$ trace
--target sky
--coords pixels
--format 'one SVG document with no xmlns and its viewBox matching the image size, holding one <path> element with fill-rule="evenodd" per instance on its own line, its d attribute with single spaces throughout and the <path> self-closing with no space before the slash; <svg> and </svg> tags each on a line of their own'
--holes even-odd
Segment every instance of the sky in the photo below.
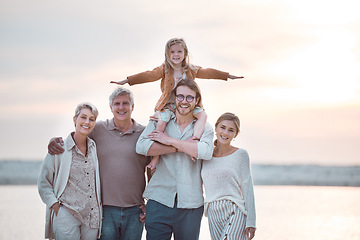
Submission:
<svg viewBox="0 0 360 240">
<path fill-rule="evenodd" d="M 246 149 L 253 164 L 360 165 L 360 17 L 358 10 L 360 5 L 357 0 L 326 1 L 322 0 L 252 0 L 166 1 L 162 0 L 144 1 L 90 1 L 0 0 L 0 160 L 40 160 L 45 157 L 49 138 L 56 136 L 66 137 L 74 129 L 72 119 L 76 105 L 84 101 L 92 102 L 100 110 L 99 120 L 111 119 L 108 97 L 117 85 L 108 83 L 112 80 L 122 80 L 130 75 L 157 67 L 163 63 L 165 43 L 172 37 L 184 37 L 190 52 L 190 62 L 203 67 L 211 67 L 245 77 L 244 79 L 224 81 L 196 79 L 202 91 L 204 107 L 210 124 L 214 125 L 217 118 L 224 112 L 232 112 L 238 115 L 241 121 L 241 132 L 233 142 L 234 146 Z M 133 118 L 145 126 L 160 95 L 160 81 L 151 83 L 127 87 L 135 94 L 135 104 Z"/>
</svg>

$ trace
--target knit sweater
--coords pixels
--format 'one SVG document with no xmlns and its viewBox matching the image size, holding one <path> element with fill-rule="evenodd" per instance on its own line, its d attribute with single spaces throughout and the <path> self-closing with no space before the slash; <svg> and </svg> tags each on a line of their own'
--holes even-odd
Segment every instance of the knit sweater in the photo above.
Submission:
<svg viewBox="0 0 360 240">
<path fill-rule="evenodd" d="M 225 200 L 229 200 L 236 204 L 243 213 L 247 216 L 246 223 L 246 227 L 256 227 L 256 220 L 253 183 L 251 173 L 249 157 L 247 151 L 243 149 L 238 149 L 233 153 L 224 157 L 214 157 L 209 161 L 203 161 L 201 176 L 202 176 L 206 196 L 205 205 L 205 217 L 207 215 L 209 204 L 214 201 Z"/>
</svg>

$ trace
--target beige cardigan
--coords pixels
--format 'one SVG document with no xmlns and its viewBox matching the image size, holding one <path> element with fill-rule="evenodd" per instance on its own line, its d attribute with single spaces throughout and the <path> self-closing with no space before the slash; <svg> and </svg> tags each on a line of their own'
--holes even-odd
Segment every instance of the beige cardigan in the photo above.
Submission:
<svg viewBox="0 0 360 240">
<path fill-rule="evenodd" d="M 153 82 L 161 79 L 161 88 L 162 94 L 155 107 L 155 111 L 159 111 L 163 109 L 170 99 L 171 93 L 175 86 L 175 82 L 172 74 L 168 72 L 165 74 L 165 64 L 160 65 L 162 66 L 157 67 L 150 71 L 147 71 L 130 76 L 127 77 L 130 86 L 132 85 L 145 83 L 149 82 Z M 210 68 L 202 68 L 198 66 L 191 66 L 186 73 L 187 78 L 195 80 L 195 78 L 208 79 L 212 79 L 227 80 L 229 76 L 229 73 Z M 197 104 L 202 108 L 202 103 Z"/>
<path fill-rule="evenodd" d="M 42 200 L 46 205 L 45 239 L 55 239 L 53 233 L 51 217 L 53 213 L 51 207 L 54 203 L 58 202 L 58 199 L 64 191 L 68 181 L 71 166 L 72 158 L 72 150 L 66 148 L 68 142 L 71 137 L 71 133 L 65 140 L 64 146 L 65 150 L 62 154 L 56 155 L 52 155 L 48 154 L 43 162 L 38 180 L 38 191 L 40 196 Z M 89 145 L 91 149 L 92 156 L 95 161 L 94 164 L 96 172 L 95 176 L 97 199 L 99 204 L 100 214 L 100 219 L 102 219 L 102 208 L 100 186 L 99 167 L 97 159 L 97 155 L 95 142 L 88 137 Z M 99 237 L 101 231 L 99 229 Z M 100 225 L 101 228 L 101 222 Z"/>
</svg>

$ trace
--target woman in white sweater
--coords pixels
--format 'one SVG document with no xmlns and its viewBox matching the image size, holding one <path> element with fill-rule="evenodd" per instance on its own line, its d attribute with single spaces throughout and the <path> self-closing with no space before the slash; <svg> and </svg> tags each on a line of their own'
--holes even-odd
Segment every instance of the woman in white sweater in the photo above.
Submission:
<svg viewBox="0 0 360 240">
<path fill-rule="evenodd" d="M 47 155 L 43 163 L 38 181 L 38 189 L 41 199 L 46 205 L 46 209 L 45 238 L 60 240 L 74 240 L 78 239 L 95 240 L 100 236 L 100 230 L 102 214 L 99 172 L 98 162 L 95 142 L 88 137 L 88 136 L 94 128 L 98 112 L 96 108 L 89 103 L 84 103 L 78 105 L 75 111 L 75 115 L 73 119 L 75 127 L 75 132 L 70 133 L 64 142 L 64 153 L 57 155 Z"/>
<path fill-rule="evenodd" d="M 202 176 L 206 196 L 205 205 L 205 214 L 208 218 L 211 237 L 214 240 L 244 240 L 251 239 L 255 236 L 256 222 L 255 207 L 253 186 L 253 182 L 251 174 L 249 158 L 247 151 L 243 149 L 237 148 L 231 145 L 231 141 L 236 137 L 240 130 L 240 122 L 238 117 L 232 113 L 225 113 L 220 116 L 215 125 L 215 129 L 216 137 L 213 158 L 209 161 L 203 161 L 201 176 Z"/>
</svg>

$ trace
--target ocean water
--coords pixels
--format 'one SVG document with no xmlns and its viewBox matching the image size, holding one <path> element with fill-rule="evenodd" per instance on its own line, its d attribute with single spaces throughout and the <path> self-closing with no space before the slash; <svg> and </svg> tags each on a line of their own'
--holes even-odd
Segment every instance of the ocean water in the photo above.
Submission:
<svg viewBox="0 0 360 240">
<path fill-rule="evenodd" d="M 360 166 L 329 166 L 307 165 L 275 165 L 253 164 L 252 169 L 253 180 L 255 185 L 291 185 L 314 186 L 347 186 L 360 187 Z M 0 160 L 0 185 L 33 185 L 37 183 L 37 179 L 39 175 L 42 161 L 30 161 L 12 160 L 4 161 Z"/>
<path fill-rule="evenodd" d="M 257 217 L 257 228 L 255 240 L 305 240 L 309 239 L 316 240 L 338 240 L 342 239 L 351 240 L 360 240 L 360 188 L 354 187 L 320 187 L 298 186 L 255 186 L 255 194 Z M 8 185 L 6 186 L 0 186 L 0 240 L 17 239 L 35 240 L 44 239 L 45 206 L 38 195 L 36 185 L 21 186 Z M 200 240 L 209 240 L 210 237 L 207 225 L 207 218 L 203 217 Z"/>
</svg>

